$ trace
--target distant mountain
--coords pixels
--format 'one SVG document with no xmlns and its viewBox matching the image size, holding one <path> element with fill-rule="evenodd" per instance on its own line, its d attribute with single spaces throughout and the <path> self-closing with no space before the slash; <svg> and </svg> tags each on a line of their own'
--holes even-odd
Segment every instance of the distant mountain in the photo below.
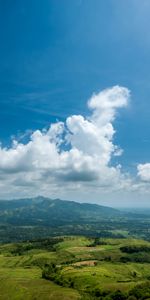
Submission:
<svg viewBox="0 0 150 300">
<path fill-rule="evenodd" d="M 126 236 L 137 237 L 149 239 L 149 215 L 147 215 L 118 210 L 110 207 L 102 206 L 96 204 L 82 203 L 57 199 L 55 200 L 39 196 L 35 198 L 30 198 L 15 200 L 8 200 L 10 201 L 2 200 L 0 202 L 0 244 L 3 243 L 42 239 L 52 237 L 72 235 L 81 235 L 90 237 L 125 238 Z"/>
<path fill-rule="evenodd" d="M 113 217 L 119 217 L 123 214 L 119 210 L 104 206 L 101 206 L 96 204 L 80 203 L 72 201 L 68 201 L 56 199 L 55 200 L 39 196 L 40 197 L 26 199 L 12 200 L 0 200 L 0 224 L 11 224 L 17 226 L 49 226 L 53 227 L 58 226 L 72 224 L 82 224 L 99 221 L 103 219 L 109 219 Z"/>
</svg>

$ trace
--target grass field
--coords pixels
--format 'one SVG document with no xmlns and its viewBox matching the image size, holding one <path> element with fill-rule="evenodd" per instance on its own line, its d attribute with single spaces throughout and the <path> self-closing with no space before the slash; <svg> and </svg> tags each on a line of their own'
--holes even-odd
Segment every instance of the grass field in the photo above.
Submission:
<svg viewBox="0 0 150 300">
<path fill-rule="evenodd" d="M 13 299 L 19 300 L 24 299 L 28 300 L 32 299 L 36 300 L 37 299 L 45 300 L 50 299 L 54 300 L 57 299 L 64 299 L 68 300 L 71 299 L 75 300 L 80 298 L 78 292 L 69 288 L 60 287 L 53 283 L 45 280 L 41 278 L 41 269 L 33 267 L 28 269 L 20 267 L 14 267 L 0 267 L 0 299 L 4 300 Z"/>
<path fill-rule="evenodd" d="M 5 300 L 21 300 L 40 299 L 45 300 L 50 299 L 55 300 L 59 299 L 64 300 L 72 299 L 73 300 L 86 298 L 84 295 L 89 293 L 89 299 L 103 299 L 92 295 L 91 291 L 98 289 L 103 292 L 108 291 L 110 292 L 118 290 L 126 293 L 139 283 L 149 282 L 150 278 L 150 263 L 145 261 L 139 262 L 137 257 L 142 253 L 122 253 L 121 247 L 135 247 L 134 252 L 138 251 L 139 247 L 147 247 L 142 251 L 147 251 L 146 256 L 150 255 L 149 251 L 150 243 L 142 240 L 130 239 L 126 238 L 122 239 L 101 239 L 95 243 L 94 239 L 82 237 L 66 237 L 62 241 L 55 244 L 52 251 L 48 250 L 46 245 L 45 249 L 39 246 L 35 247 L 34 243 L 9 244 L 0 246 L 0 299 Z M 56 274 L 52 274 L 51 280 L 42 279 L 42 270 L 46 267 L 53 263 L 56 265 Z M 121 262 L 122 256 L 132 261 Z M 135 261 L 135 254 L 137 262 Z"/>
</svg>

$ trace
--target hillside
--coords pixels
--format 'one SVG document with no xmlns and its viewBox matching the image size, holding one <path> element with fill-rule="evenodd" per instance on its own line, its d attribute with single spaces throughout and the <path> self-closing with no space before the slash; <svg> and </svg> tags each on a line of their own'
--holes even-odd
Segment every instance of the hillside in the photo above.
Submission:
<svg viewBox="0 0 150 300">
<path fill-rule="evenodd" d="M 0 200 L 0 223 L 8 223 L 14 225 L 21 225 L 23 226 L 28 225 L 57 226 L 75 223 L 85 223 L 94 222 L 98 221 L 103 218 L 109 218 L 122 215 L 118 210 L 108 207 L 97 205 L 95 204 L 79 203 L 72 201 L 68 201 L 57 199 L 54 200 L 42 197 L 37 197 L 35 198 L 25 199 L 5 201 Z"/>
<path fill-rule="evenodd" d="M 0 299 L 5 300 L 9 299 L 14 300 L 20 299 L 25 300 L 71 300 L 148 300 L 150 297 L 150 270 L 149 266 L 150 260 L 150 243 L 143 240 L 131 239 L 105 239 L 67 236 L 69 237 L 61 237 L 37 240 L 20 243 L 13 243 L 0 245 Z"/>
<path fill-rule="evenodd" d="M 50 236 L 81 235 L 92 237 L 99 237 L 122 238 L 127 236 L 144 238 L 149 240 L 149 230 L 150 220 L 149 215 L 137 214 L 117 210 L 113 208 L 102 206 L 96 204 L 80 203 L 72 201 L 68 201 L 57 199 L 54 200 L 42 197 L 37 197 L 35 198 L 12 200 L 8 201 L 4 200 L 0 200 L 0 242 L 2 243 L 22 241 L 30 240 L 40 238 L 45 238 Z"/>
</svg>

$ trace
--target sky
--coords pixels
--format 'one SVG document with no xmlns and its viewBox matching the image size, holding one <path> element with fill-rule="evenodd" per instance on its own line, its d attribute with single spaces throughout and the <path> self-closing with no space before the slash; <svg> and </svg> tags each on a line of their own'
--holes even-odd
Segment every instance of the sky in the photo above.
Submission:
<svg viewBox="0 0 150 300">
<path fill-rule="evenodd" d="M 150 206 L 150 140 L 149 136 L 150 92 L 150 36 L 149 32 L 150 22 L 150 0 L 144 0 L 53 0 L 1 0 L 0 5 L 0 150 L 0 199 L 8 199 L 40 195 L 84 202 L 90 202 L 114 206 Z"/>
</svg>

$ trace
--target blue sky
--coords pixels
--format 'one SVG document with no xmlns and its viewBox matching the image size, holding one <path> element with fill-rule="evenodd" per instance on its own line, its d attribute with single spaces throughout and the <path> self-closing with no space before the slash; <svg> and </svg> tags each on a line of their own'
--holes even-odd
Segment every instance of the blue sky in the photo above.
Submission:
<svg viewBox="0 0 150 300">
<path fill-rule="evenodd" d="M 116 0 L 47 0 L 43 1 L 39 0 L 13 0 L 0 1 L 0 96 L 0 138 L 2 145 L 8 147 L 13 135 L 19 140 L 25 135 L 25 142 L 29 132 L 44 128 L 48 128 L 50 124 L 58 121 L 64 121 L 70 115 L 88 115 L 87 101 L 94 92 L 98 93 L 106 88 L 118 85 L 126 87 L 131 91 L 131 97 L 128 106 L 124 109 L 119 110 L 113 124 L 116 131 L 114 138 L 114 143 L 120 146 L 124 151 L 121 156 L 112 158 L 115 164 L 121 164 L 125 172 L 129 172 L 132 176 L 136 176 L 136 168 L 138 164 L 146 164 L 150 159 L 149 119 L 150 107 L 150 73 L 149 69 L 150 57 L 150 36 L 149 31 L 150 21 L 149 17 L 150 9 L 150 0 L 128 0 L 124 1 Z"/>
</svg>

